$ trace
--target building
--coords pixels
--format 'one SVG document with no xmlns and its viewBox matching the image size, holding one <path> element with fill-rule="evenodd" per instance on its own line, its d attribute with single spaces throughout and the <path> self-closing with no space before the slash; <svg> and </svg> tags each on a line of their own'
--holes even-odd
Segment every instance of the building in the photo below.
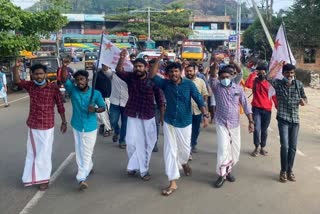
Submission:
<svg viewBox="0 0 320 214">
<path fill-rule="evenodd" d="M 190 40 L 195 40 L 204 41 L 205 46 L 209 49 L 215 49 L 219 46 L 226 46 L 230 35 L 235 34 L 230 28 L 230 23 L 231 19 L 230 16 L 194 16 L 191 20 L 191 28 L 193 32 L 189 37 Z"/>
<path fill-rule="evenodd" d="M 92 34 L 90 35 L 100 34 L 104 30 L 106 25 L 105 23 L 104 14 L 64 14 L 62 15 L 66 16 L 69 22 L 66 26 L 62 28 L 62 34 Z"/>
</svg>

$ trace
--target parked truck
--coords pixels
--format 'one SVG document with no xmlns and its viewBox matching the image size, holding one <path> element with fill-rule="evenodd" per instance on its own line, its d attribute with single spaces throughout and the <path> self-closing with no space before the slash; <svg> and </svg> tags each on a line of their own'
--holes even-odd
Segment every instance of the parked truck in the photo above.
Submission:
<svg viewBox="0 0 320 214">
<path fill-rule="evenodd" d="M 204 47 L 203 42 L 199 41 L 194 41 L 186 40 L 182 42 L 181 57 L 184 60 L 190 61 L 203 62 L 204 58 Z"/>
</svg>

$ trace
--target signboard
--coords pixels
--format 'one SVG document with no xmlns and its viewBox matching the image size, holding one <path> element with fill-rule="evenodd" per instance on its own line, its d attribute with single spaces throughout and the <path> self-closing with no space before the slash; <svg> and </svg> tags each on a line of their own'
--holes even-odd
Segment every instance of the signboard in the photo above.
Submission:
<svg viewBox="0 0 320 214">
<path fill-rule="evenodd" d="M 189 36 L 189 39 L 192 40 L 201 40 L 220 41 L 224 41 L 228 40 L 230 35 L 230 31 L 228 30 L 193 30 L 193 34 Z"/>
<path fill-rule="evenodd" d="M 84 15 L 84 21 L 99 21 L 104 22 L 105 20 L 103 15 L 95 14 L 86 14 L 88 15 Z"/>
<path fill-rule="evenodd" d="M 229 50 L 236 50 L 237 46 L 237 42 L 235 41 L 236 42 L 230 41 L 229 44 Z"/>
<path fill-rule="evenodd" d="M 236 42 L 237 40 L 237 35 L 230 35 L 229 38 L 229 42 Z"/>
</svg>

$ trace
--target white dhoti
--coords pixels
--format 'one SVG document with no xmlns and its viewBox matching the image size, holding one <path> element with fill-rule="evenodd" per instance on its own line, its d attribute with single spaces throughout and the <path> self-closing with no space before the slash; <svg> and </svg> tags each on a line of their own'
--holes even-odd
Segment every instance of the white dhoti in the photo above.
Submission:
<svg viewBox="0 0 320 214">
<path fill-rule="evenodd" d="M 108 131 L 112 130 L 110 122 L 109 113 L 110 115 L 109 111 L 110 107 L 110 102 L 109 98 L 105 98 L 106 108 L 106 110 L 105 111 L 101 113 L 97 113 L 97 115 L 98 121 L 100 125 L 103 124 L 104 126 L 104 131 Z"/>
<path fill-rule="evenodd" d="M 126 148 L 129 161 L 128 160 L 127 171 L 140 171 L 140 175 L 143 177 L 148 172 L 152 151 L 157 140 L 157 132 L 155 118 L 147 120 L 143 120 L 138 118 L 128 117 L 127 121 L 126 144 L 127 144 Z"/>
<path fill-rule="evenodd" d="M 27 147 L 27 152 L 24 169 L 23 173 L 22 180 L 25 186 L 29 186 L 37 184 L 48 183 L 51 175 L 52 166 L 52 162 L 51 158 L 52 154 L 52 146 L 54 138 L 54 128 L 46 130 L 40 130 L 28 128 L 28 132 Z"/>
<path fill-rule="evenodd" d="M 87 177 L 93 168 L 93 163 L 92 158 L 94 147 L 96 142 L 97 134 L 97 130 L 96 130 L 89 132 L 81 132 L 74 129 L 73 129 L 75 144 L 76 160 L 78 167 L 78 172 L 76 178 L 78 182 L 85 181 L 86 181 Z"/>
<path fill-rule="evenodd" d="M 187 164 L 189 159 L 190 154 L 191 146 L 190 147 L 191 139 L 192 125 L 182 128 L 178 128 L 171 125 L 165 122 L 163 127 L 164 137 L 164 152 L 165 170 L 168 177 L 169 181 L 175 180 L 179 178 L 180 174 L 179 170 L 182 169 L 182 165 Z"/>
<path fill-rule="evenodd" d="M 236 128 L 232 129 L 229 129 L 224 126 L 222 126 L 218 124 L 216 124 L 217 140 L 217 162 L 216 171 L 219 176 L 225 176 L 229 173 L 231 172 L 232 168 L 239 160 L 241 142 L 240 135 L 240 126 Z"/>
</svg>

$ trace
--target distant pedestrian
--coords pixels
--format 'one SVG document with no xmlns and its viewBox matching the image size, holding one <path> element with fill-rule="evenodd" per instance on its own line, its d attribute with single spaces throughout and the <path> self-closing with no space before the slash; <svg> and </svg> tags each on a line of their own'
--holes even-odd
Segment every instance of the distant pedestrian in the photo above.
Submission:
<svg viewBox="0 0 320 214">
<path fill-rule="evenodd" d="M 296 150 L 298 142 L 298 137 L 300 125 L 299 110 L 299 106 L 303 106 L 307 105 L 308 101 L 305 93 L 303 83 L 300 81 L 295 79 L 295 66 L 291 64 L 286 64 L 282 60 L 275 68 L 271 70 L 267 77 L 269 81 L 275 89 L 278 104 L 277 113 L 278 127 L 279 131 L 281 148 L 280 150 L 281 168 L 280 174 L 279 178 L 280 182 L 292 181 L 296 181 L 295 175 L 293 172 L 293 168 L 295 157 Z M 273 79 L 277 74 L 277 72 L 282 68 L 283 79 Z"/>
<path fill-rule="evenodd" d="M 3 71 L 3 67 L 1 65 L 0 67 L 0 98 L 2 98 L 5 104 L 4 107 L 9 107 L 8 99 L 7 94 L 7 90 L 8 90 L 7 86 L 7 82 L 6 75 Z"/>
<path fill-rule="evenodd" d="M 62 133 L 65 133 L 67 129 L 67 123 L 65 117 L 65 111 L 61 94 L 56 84 L 47 82 L 46 78 L 47 74 L 46 75 L 47 70 L 46 66 L 40 64 L 36 64 L 31 67 L 31 73 L 32 81 L 20 80 L 19 73 L 19 61 L 15 67 L 13 75 L 15 84 L 25 89 L 29 93 L 30 99 L 30 111 L 27 121 L 28 131 L 27 148 L 27 152 L 22 180 L 25 186 L 28 186 L 40 184 L 40 190 L 44 190 L 48 188 L 52 167 L 52 146 L 54 139 L 54 117 L 55 119 L 54 110 L 54 106 L 56 105 L 62 121 L 60 129 Z"/>
</svg>

